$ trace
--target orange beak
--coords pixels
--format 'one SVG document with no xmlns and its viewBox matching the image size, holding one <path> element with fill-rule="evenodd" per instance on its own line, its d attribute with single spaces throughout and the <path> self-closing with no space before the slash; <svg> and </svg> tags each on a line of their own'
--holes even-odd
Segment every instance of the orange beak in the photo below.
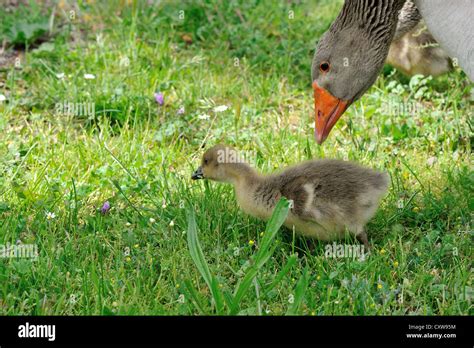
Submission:
<svg viewBox="0 0 474 348">
<path fill-rule="evenodd" d="M 332 95 L 325 89 L 319 86 L 315 80 L 313 83 L 315 106 L 315 135 L 317 143 L 320 145 L 325 141 L 331 130 L 343 113 L 351 103 L 350 99 L 346 101 L 335 97 Z"/>
</svg>

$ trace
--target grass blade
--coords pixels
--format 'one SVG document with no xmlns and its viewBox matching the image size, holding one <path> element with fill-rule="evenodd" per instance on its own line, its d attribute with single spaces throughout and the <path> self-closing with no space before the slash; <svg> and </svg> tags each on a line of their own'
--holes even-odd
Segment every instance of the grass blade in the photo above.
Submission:
<svg viewBox="0 0 474 348">
<path fill-rule="evenodd" d="M 213 297 L 215 304 L 217 313 L 222 315 L 224 307 L 222 294 L 218 286 L 218 282 L 213 276 L 210 271 L 207 263 L 204 257 L 203 252 L 198 239 L 197 234 L 197 228 L 195 218 L 194 211 L 191 207 L 187 209 L 188 226 L 187 241 L 191 257 L 193 260 L 198 270 L 204 279 Z"/>
<path fill-rule="evenodd" d="M 264 292 L 263 296 L 266 296 L 277 284 L 281 282 L 285 275 L 290 271 L 292 267 L 296 264 L 297 258 L 296 254 L 292 254 L 285 265 L 282 270 L 280 270 L 271 284 L 265 288 L 265 292 Z"/>
<path fill-rule="evenodd" d="M 188 294 L 194 302 L 195 306 L 200 312 L 201 314 L 205 314 L 206 313 L 196 290 L 193 286 L 191 282 L 189 280 L 185 280 L 184 283 Z"/>
<path fill-rule="evenodd" d="M 288 310 L 286 314 L 289 315 L 295 315 L 297 314 L 302 302 L 304 298 L 304 295 L 307 289 L 308 285 L 308 275 L 307 266 L 303 271 L 302 275 L 298 281 L 295 288 L 294 302 L 293 303 Z"/>
<path fill-rule="evenodd" d="M 243 278 L 238 284 L 234 293 L 233 306 L 231 310 L 231 314 L 235 314 L 238 313 L 238 308 L 241 300 L 247 293 L 252 283 L 258 272 L 268 260 L 275 250 L 275 246 L 272 247 L 272 242 L 288 214 L 289 208 L 289 203 L 287 199 L 283 198 L 277 203 L 272 216 L 267 224 L 266 229 L 259 248 L 253 259 L 253 262 L 246 272 L 245 276 Z"/>
<path fill-rule="evenodd" d="M 273 212 L 272 216 L 266 226 L 266 229 L 263 237 L 258 251 L 255 256 L 256 263 L 259 258 L 264 257 L 270 247 L 271 244 L 280 228 L 286 219 L 289 211 L 289 201 L 284 197 L 279 200 Z"/>
</svg>

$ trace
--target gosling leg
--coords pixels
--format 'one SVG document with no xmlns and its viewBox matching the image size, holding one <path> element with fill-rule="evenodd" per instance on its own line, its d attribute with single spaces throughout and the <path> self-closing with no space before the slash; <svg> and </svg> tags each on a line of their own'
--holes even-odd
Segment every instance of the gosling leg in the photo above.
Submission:
<svg viewBox="0 0 474 348">
<path fill-rule="evenodd" d="M 356 235 L 357 240 L 364 245 L 365 250 L 368 252 L 370 251 L 370 246 L 369 244 L 367 235 L 365 231 L 363 231 Z"/>
</svg>

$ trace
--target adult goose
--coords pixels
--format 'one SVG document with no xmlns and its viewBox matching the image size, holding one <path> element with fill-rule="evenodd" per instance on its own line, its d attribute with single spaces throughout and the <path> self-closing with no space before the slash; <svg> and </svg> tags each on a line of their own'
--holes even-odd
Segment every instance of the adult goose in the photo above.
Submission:
<svg viewBox="0 0 474 348">
<path fill-rule="evenodd" d="M 322 37 L 318 43 L 312 65 L 312 75 L 315 103 L 315 135 L 318 143 L 322 144 L 335 124 L 347 108 L 364 94 L 375 81 L 387 57 L 391 42 L 413 28 L 422 17 L 425 21 L 428 29 L 441 46 L 459 65 L 472 80 L 474 80 L 474 32 L 473 27 L 474 9 L 473 0 L 390 0 L 345 0 L 342 10 L 327 32 Z"/>
</svg>

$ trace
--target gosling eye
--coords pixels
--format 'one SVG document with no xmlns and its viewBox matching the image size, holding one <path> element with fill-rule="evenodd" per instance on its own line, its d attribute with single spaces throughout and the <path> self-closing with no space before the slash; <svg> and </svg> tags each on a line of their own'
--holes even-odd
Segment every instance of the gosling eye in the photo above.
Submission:
<svg viewBox="0 0 474 348">
<path fill-rule="evenodd" d="M 330 64 L 326 61 L 324 61 L 320 63 L 319 70 L 324 73 L 328 72 L 330 69 Z"/>
<path fill-rule="evenodd" d="M 208 164 L 208 160 L 206 158 L 204 161 L 205 166 L 206 165 Z"/>
</svg>

